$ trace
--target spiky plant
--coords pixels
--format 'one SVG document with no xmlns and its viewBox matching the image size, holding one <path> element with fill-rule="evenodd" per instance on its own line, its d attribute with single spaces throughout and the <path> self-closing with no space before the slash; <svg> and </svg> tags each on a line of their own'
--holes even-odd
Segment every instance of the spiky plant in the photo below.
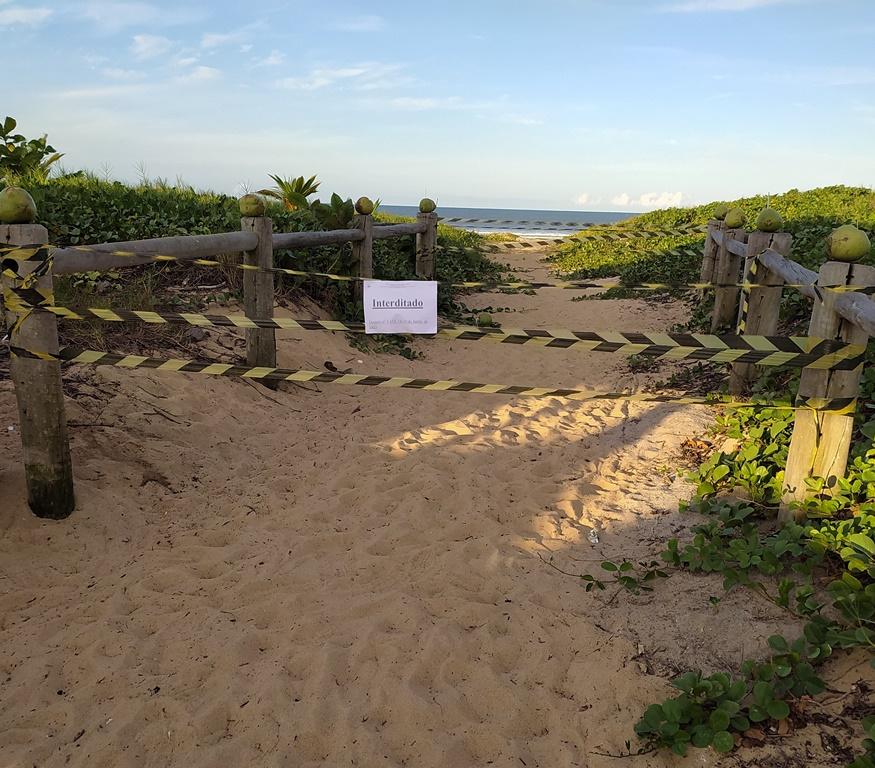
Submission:
<svg viewBox="0 0 875 768">
<path fill-rule="evenodd" d="M 286 209 L 290 211 L 309 208 L 309 203 L 307 198 L 318 190 L 320 184 L 314 175 L 307 179 L 302 176 L 294 178 L 284 178 L 278 175 L 271 174 L 270 178 L 277 184 L 274 188 L 259 190 L 259 193 L 281 201 Z"/>
</svg>

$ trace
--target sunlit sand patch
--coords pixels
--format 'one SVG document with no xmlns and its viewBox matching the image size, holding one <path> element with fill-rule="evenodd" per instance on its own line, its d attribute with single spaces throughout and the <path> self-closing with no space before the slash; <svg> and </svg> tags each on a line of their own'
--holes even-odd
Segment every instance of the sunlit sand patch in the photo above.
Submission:
<svg viewBox="0 0 875 768">
<path fill-rule="evenodd" d="M 601 404 L 590 403 L 572 404 L 557 398 L 544 401 L 517 401 L 504 404 L 490 411 L 478 410 L 456 419 L 408 431 L 376 445 L 390 450 L 398 456 L 427 447 L 445 447 L 457 443 L 498 446 L 525 445 L 534 442 L 545 445 L 561 437 L 597 433 L 603 429 L 607 420 L 627 418 L 629 403 L 610 403 L 608 413 Z"/>
</svg>

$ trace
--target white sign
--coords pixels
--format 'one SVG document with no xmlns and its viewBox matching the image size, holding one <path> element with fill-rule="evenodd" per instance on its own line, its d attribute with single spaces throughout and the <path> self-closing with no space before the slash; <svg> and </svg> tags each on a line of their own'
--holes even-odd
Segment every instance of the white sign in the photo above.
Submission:
<svg viewBox="0 0 875 768">
<path fill-rule="evenodd" d="M 393 281 L 365 280 L 363 294 L 366 334 L 435 334 L 437 330 L 437 283 L 430 281 Z"/>
</svg>

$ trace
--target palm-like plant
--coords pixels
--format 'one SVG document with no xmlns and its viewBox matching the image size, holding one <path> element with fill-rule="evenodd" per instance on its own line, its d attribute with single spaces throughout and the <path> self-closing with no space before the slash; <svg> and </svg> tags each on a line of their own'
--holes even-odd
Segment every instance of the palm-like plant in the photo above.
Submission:
<svg viewBox="0 0 875 768">
<path fill-rule="evenodd" d="M 0 177 L 11 179 L 24 178 L 29 176 L 44 179 L 48 177 L 52 165 L 62 158 L 64 154 L 56 152 L 54 148 L 48 144 L 46 135 L 36 139 L 27 140 L 23 135 L 14 133 L 17 123 L 12 117 L 7 116 L 0 124 Z"/>
<path fill-rule="evenodd" d="M 320 182 L 316 181 L 316 176 L 314 175 L 307 179 L 302 176 L 295 178 L 284 178 L 278 175 L 271 174 L 270 178 L 275 182 L 276 186 L 270 189 L 261 189 L 258 193 L 280 200 L 286 209 L 290 211 L 309 208 L 309 203 L 307 198 L 318 190 Z"/>
</svg>

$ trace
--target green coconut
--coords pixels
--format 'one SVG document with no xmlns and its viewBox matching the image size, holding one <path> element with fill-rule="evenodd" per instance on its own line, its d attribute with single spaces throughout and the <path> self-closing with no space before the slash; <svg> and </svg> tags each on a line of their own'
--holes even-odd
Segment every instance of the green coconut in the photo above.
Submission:
<svg viewBox="0 0 875 768">
<path fill-rule="evenodd" d="M 719 203 L 715 208 L 713 214 L 714 218 L 718 220 L 724 220 L 730 209 L 729 205 L 725 203 Z"/>
<path fill-rule="evenodd" d="M 756 221 L 756 229 L 763 232 L 773 233 L 779 231 L 783 225 L 783 220 L 781 216 L 777 211 L 770 207 L 765 207 L 759 214 Z"/>
<path fill-rule="evenodd" d="M 829 237 L 827 243 L 829 256 L 831 260 L 843 262 L 854 262 L 866 256 L 872 247 L 867 233 L 851 224 L 841 226 L 833 231 Z"/>
<path fill-rule="evenodd" d="M 432 199 L 428 198 L 423 198 L 419 204 L 419 211 L 423 213 L 433 213 L 436 209 L 436 203 Z"/>
<path fill-rule="evenodd" d="M 0 224 L 23 224 L 35 222 L 37 215 L 37 210 L 34 200 L 28 192 L 20 187 L 8 186 L 0 192 Z"/>
<path fill-rule="evenodd" d="M 484 312 L 479 314 L 477 321 L 478 326 L 491 327 L 495 325 L 494 321 L 489 313 Z"/>
<path fill-rule="evenodd" d="M 362 215 L 369 215 L 373 214 L 375 207 L 373 202 L 367 197 L 362 196 L 356 201 L 355 210 Z"/>
<path fill-rule="evenodd" d="M 739 208 L 733 208 L 726 213 L 724 220 L 726 227 L 730 229 L 736 229 L 741 228 L 744 226 L 746 218 L 744 211 Z"/>
<path fill-rule="evenodd" d="M 241 215 L 245 217 L 260 217 L 264 216 L 265 210 L 265 204 L 263 199 L 258 195 L 249 193 L 243 196 L 239 200 L 239 207 Z"/>
</svg>

